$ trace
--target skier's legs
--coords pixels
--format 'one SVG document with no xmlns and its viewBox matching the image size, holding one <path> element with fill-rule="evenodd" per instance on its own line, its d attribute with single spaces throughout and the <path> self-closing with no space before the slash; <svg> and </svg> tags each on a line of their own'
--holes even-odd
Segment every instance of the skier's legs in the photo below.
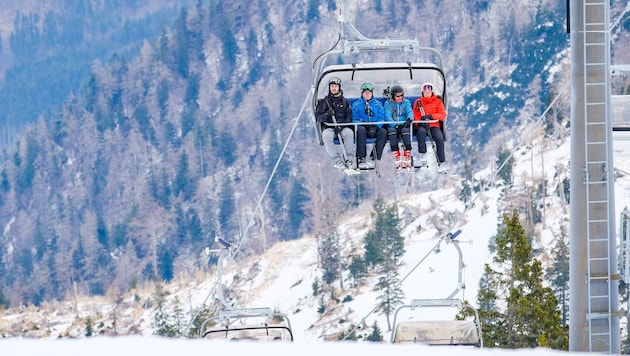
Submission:
<svg viewBox="0 0 630 356">
<path fill-rule="evenodd" d="M 366 155 L 366 145 L 367 131 L 365 126 L 359 125 L 358 127 L 357 125 L 356 144 L 356 156 L 359 157 L 365 157 Z"/>
<path fill-rule="evenodd" d="M 408 127 L 403 127 L 399 129 L 400 136 L 401 135 L 405 150 L 411 150 L 412 146 L 411 145 L 411 129 Z"/>
<path fill-rule="evenodd" d="M 425 127 L 421 125 L 419 125 L 416 129 L 416 136 L 418 144 L 418 147 L 419 153 L 425 153 L 427 152 L 426 141 L 427 132 Z"/>
<path fill-rule="evenodd" d="M 337 148 L 334 142 L 335 137 L 336 139 L 335 129 L 331 128 L 323 129 L 322 135 L 322 139 L 324 144 L 324 147 L 328 155 L 332 160 L 339 157 Z"/>
<path fill-rule="evenodd" d="M 384 128 L 377 128 L 376 131 L 376 155 L 378 160 L 381 160 L 382 154 L 387 141 L 387 130 Z"/>
<path fill-rule="evenodd" d="M 430 129 L 432 138 L 436 145 L 436 148 L 438 159 L 440 163 L 445 161 L 445 160 L 444 138 L 442 132 L 439 127 L 431 127 Z"/>
<path fill-rule="evenodd" d="M 355 151 L 354 132 L 351 128 L 347 127 L 344 127 L 341 132 L 341 134 L 343 141 L 345 151 L 347 159 L 352 159 L 355 155 Z"/>
<path fill-rule="evenodd" d="M 397 151 L 399 150 L 398 146 L 398 142 L 397 131 L 394 127 L 388 127 L 387 130 L 387 134 L 390 145 L 391 151 Z"/>
</svg>

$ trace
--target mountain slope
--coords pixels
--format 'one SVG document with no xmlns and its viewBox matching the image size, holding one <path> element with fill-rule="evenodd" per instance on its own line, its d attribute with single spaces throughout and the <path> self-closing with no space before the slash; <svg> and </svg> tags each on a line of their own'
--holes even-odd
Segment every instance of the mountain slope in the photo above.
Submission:
<svg viewBox="0 0 630 356">
<path fill-rule="evenodd" d="M 352 181 L 328 166 L 321 147 L 315 141 L 308 117 L 295 118 L 309 88 L 312 60 L 335 42 L 338 10 L 333 1 L 319 3 L 305 0 L 291 3 L 252 1 L 196 3 L 195 8 L 180 10 L 172 27 L 165 28 L 159 37 L 145 43 L 133 59 L 119 55 L 94 63 L 84 89 L 70 96 L 60 111 L 33 124 L 0 161 L 0 290 L 12 306 L 35 304 L 62 299 L 76 290 L 81 295 L 117 295 L 155 278 L 168 281 L 204 270 L 208 264 L 203 248 L 214 248 L 215 235 L 234 242 L 244 241 L 241 257 L 255 256 L 277 243 L 320 231 L 323 212 L 363 207 L 379 195 L 390 198 L 446 187 L 455 190 L 482 189 L 490 183 L 476 180 L 473 172 L 492 163 L 501 147 L 522 134 L 515 128 L 537 116 L 568 73 L 566 35 L 556 20 L 563 9 L 554 1 L 529 1 L 512 4 L 488 1 L 423 1 L 423 8 L 410 1 L 353 2 L 351 15 L 359 29 L 371 37 L 418 37 L 423 45 L 433 45 L 446 55 L 448 80 L 456 105 L 450 110 L 448 155 L 461 180 L 422 179 L 403 183 L 387 168 L 381 179 L 369 174 Z M 564 137 L 569 107 L 566 100 L 549 115 L 549 132 Z M 291 142 L 285 141 L 295 123 L 296 129 Z M 270 175 L 283 151 L 274 176 Z M 438 226 L 444 234 L 449 225 Z M 484 138 L 484 132 L 499 135 Z"/>
</svg>

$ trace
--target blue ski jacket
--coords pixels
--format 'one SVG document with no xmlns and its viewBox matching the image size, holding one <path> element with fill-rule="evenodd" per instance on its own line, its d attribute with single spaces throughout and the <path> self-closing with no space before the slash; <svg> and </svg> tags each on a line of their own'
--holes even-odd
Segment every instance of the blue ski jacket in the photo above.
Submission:
<svg viewBox="0 0 630 356">
<path fill-rule="evenodd" d="M 384 105 L 385 117 L 385 121 L 392 122 L 396 125 L 404 125 L 406 120 L 409 119 L 413 122 L 414 115 L 410 101 L 405 97 L 401 103 L 397 103 L 392 100 L 387 100 Z"/>
<path fill-rule="evenodd" d="M 363 98 L 360 98 L 353 102 L 352 107 L 352 116 L 353 122 L 381 122 L 385 121 L 384 110 L 383 106 L 379 100 L 373 98 L 369 101 L 367 101 Z M 379 128 L 383 126 L 383 124 L 376 124 Z"/>
</svg>

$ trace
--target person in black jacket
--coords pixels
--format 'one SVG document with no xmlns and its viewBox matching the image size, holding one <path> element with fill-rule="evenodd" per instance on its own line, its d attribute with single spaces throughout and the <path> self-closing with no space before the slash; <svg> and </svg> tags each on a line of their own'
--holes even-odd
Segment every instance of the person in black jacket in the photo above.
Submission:
<svg viewBox="0 0 630 356">
<path fill-rule="evenodd" d="M 322 138 L 327 155 L 334 161 L 334 167 L 342 170 L 353 168 L 353 159 L 355 155 L 355 151 L 354 132 L 352 128 L 352 110 L 341 89 L 341 79 L 334 77 L 329 80 L 328 87 L 329 91 L 328 95 L 318 101 L 316 109 L 316 118 L 322 129 Z M 348 126 L 337 126 L 337 124 L 348 124 Z M 335 139 L 339 141 L 339 145 L 334 144 Z"/>
</svg>

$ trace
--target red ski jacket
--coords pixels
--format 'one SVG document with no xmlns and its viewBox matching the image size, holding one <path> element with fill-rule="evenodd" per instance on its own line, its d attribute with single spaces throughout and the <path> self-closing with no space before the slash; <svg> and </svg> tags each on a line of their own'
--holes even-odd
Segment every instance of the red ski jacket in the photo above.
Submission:
<svg viewBox="0 0 630 356">
<path fill-rule="evenodd" d="M 434 95 L 430 97 L 422 97 L 415 100 L 413 106 L 412 106 L 414 114 L 414 121 L 419 121 L 423 115 L 432 115 L 434 120 L 439 120 L 443 122 L 446 118 L 446 111 L 443 103 L 441 99 Z M 428 124 L 431 127 L 440 127 L 440 123 L 438 122 Z"/>
</svg>

